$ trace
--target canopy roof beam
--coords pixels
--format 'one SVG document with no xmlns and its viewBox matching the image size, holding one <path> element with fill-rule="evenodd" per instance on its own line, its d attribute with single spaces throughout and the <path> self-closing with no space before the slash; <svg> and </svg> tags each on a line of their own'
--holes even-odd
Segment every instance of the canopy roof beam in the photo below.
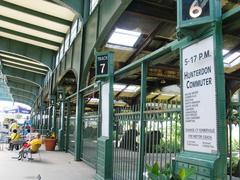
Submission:
<svg viewBox="0 0 240 180">
<path fill-rule="evenodd" d="M 30 91 L 24 89 L 18 88 L 11 86 L 9 86 L 11 94 L 13 92 L 18 92 L 26 94 L 28 94 L 35 97 L 36 99 L 37 96 L 38 95 Z"/>
<path fill-rule="evenodd" d="M 2 6 L 12 9 L 22 12 L 38 17 L 45 19 L 61 24 L 68 26 L 71 26 L 72 22 L 70 21 L 68 21 L 64 19 L 58 18 L 54 16 L 53 16 L 30 9 L 14 4 L 4 1 L 0 1 L 0 6 Z M 72 0 L 75 1 L 77 0 Z"/>
<path fill-rule="evenodd" d="M 0 54 L 10 55 L 15 57 L 18 58 L 30 60 L 30 61 L 39 62 L 46 65 L 47 66 L 51 69 L 55 68 L 54 67 L 55 62 L 56 52 L 53 51 L 48 49 L 36 46 L 21 42 L 9 39 L 2 37 L 0 37 Z"/>
<path fill-rule="evenodd" d="M 28 23 L 23 21 L 19 21 L 19 20 L 8 17 L 3 16 L 5 15 L 0 15 L 0 20 L 3 21 L 7 22 L 21 26 L 31 29 L 32 29 L 43 32 L 49 34 L 56 36 L 58 36 L 64 38 L 66 36 L 65 33 L 57 31 L 43 27 Z"/>
<path fill-rule="evenodd" d="M 5 74 L 7 76 L 13 76 L 28 80 L 33 82 L 37 84 L 41 87 L 42 87 L 44 79 L 44 76 L 42 75 L 37 74 L 29 72 L 22 70 L 18 69 L 20 70 L 13 70 L 13 69 L 6 66 L 4 66 L 4 68 L 2 70 L 3 74 Z"/>
</svg>

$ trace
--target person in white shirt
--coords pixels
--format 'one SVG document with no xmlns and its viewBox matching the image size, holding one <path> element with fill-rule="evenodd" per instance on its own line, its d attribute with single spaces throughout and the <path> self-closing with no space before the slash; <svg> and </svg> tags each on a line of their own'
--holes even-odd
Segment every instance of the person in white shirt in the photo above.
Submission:
<svg viewBox="0 0 240 180">
<path fill-rule="evenodd" d="M 25 139 L 26 143 L 27 141 L 31 141 L 32 139 L 32 135 L 29 128 L 28 130 L 27 128 L 27 134 L 25 135 Z"/>
</svg>

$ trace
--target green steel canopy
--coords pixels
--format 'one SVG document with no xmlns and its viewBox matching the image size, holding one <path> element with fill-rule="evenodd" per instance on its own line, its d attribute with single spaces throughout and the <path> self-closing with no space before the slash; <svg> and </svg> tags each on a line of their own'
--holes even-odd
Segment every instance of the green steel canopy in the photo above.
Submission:
<svg viewBox="0 0 240 180">
<path fill-rule="evenodd" d="M 2 67 L 0 80 L 0 100 L 13 100 L 24 103 L 29 105 L 33 105 L 43 85 L 44 80 L 47 74 L 51 72 L 55 66 L 55 61 L 57 52 L 63 43 L 66 35 L 69 31 L 73 22 L 80 13 L 80 1 L 57 1 L 35 0 L 0 0 L 0 62 Z"/>
</svg>

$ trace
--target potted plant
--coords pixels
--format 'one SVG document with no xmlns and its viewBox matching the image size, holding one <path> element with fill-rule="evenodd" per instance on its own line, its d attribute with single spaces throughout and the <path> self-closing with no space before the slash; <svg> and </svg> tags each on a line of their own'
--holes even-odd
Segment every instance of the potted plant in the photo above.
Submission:
<svg viewBox="0 0 240 180">
<path fill-rule="evenodd" d="M 46 151 L 54 151 L 55 149 L 56 144 L 57 140 L 56 137 L 55 132 L 47 132 L 45 139 L 45 145 Z"/>
</svg>

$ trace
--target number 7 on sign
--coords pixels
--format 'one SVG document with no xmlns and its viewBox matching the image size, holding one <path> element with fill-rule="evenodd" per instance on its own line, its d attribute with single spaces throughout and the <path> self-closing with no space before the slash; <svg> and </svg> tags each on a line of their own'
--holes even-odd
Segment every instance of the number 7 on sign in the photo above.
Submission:
<svg viewBox="0 0 240 180">
<path fill-rule="evenodd" d="M 101 63 L 100 65 L 101 69 L 101 73 L 104 73 L 105 63 Z"/>
</svg>

